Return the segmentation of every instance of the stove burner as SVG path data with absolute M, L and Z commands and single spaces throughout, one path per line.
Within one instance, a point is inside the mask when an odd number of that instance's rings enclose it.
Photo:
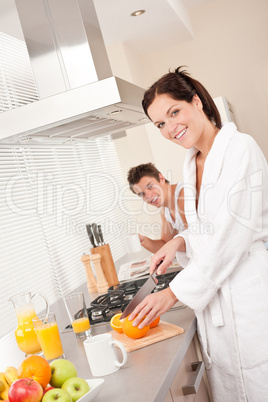
M 161 284 L 157 284 L 157 285 L 153 291 L 155 293 L 166 288 L 167 286 L 167 284 L 165 283 L 159 283 Z
M 128 294 L 130 295 L 126 295 L 124 299 L 126 302 L 127 300 L 130 301 L 134 298 L 135 294 Z
M 114 292 L 119 290 L 124 291 L 124 292 L 126 295 L 131 294 L 136 294 L 140 287 L 141 287 L 141 283 L 144 283 L 144 278 L 143 280 L 139 279 L 136 279 L 136 280 L 125 282 L 115 286 L 111 286 L 108 290 L 108 293 L 114 293 Z
M 99 310 L 97 311 L 92 311 L 91 314 L 92 320 L 95 320 L 102 316 L 102 312 Z
M 120 307 L 125 304 L 125 294 L 124 290 L 119 290 L 119 289 L 114 291 L 109 293 L 109 292 L 98 297 L 93 301 L 91 302 L 91 306 L 96 307 L 104 305 L 107 305 L 111 308 L 116 308 Z

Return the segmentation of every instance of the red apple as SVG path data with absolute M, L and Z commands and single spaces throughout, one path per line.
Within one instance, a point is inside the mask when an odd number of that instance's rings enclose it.
M 9 389 L 8 396 L 9 402 L 39 402 L 42 400 L 43 394 L 43 389 L 41 385 L 36 381 L 30 378 L 22 378 L 17 380 L 13 383 L 12 384 Z
M 52 389 L 53 389 L 55 388 L 49 385 L 45 387 L 43 391 L 43 395 L 45 395 L 46 392 Z

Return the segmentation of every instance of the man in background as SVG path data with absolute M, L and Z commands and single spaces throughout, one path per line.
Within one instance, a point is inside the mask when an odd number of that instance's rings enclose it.
M 161 239 L 152 239 L 146 236 L 139 234 L 141 245 L 149 251 L 153 253 L 157 252 L 167 241 L 171 240 L 174 236 L 187 227 L 187 223 L 184 214 L 184 210 L 183 187 L 182 183 L 174 184 L 170 184 L 152 163 L 146 163 L 131 168 L 128 173 L 128 181 L 130 189 L 147 203 L 152 205 L 160 209 L 161 219 Z

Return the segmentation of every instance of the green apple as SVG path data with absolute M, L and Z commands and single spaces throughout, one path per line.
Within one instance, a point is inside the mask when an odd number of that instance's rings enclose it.
M 72 377 L 77 377 L 77 372 L 76 368 L 73 363 L 66 359 L 55 359 L 50 363 L 51 369 L 51 377 L 50 382 L 49 382 L 51 386 L 57 388 L 61 388 L 62 384 L 68 379 Z
M 88 384 L 84 379 L 77 377 L 74 377 L 70 378 L 64 382 L 61 388 L 65 390 L 71 395 L 73 402 L 75 402 L 88 392 L 89 392 L 90 388 Z
M 63 402 L 72 402 L 72 398 L 70 394 L 65 390 L 60 388 L 54 388 L 48 391 L 47 391 L 43 397 L 42 402 L 52 402 L 56 401 Z

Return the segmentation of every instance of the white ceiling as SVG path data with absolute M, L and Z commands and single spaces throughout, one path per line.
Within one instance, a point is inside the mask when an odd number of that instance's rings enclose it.
M 94 1 L 104 39 L 107 45 L 123 42 L 134 47 L 141 52 L 152 52 L 171 45 L 173 41 L 177 43 L 193 38 L 193 33 L 188 13 L 188 9 L 210 0 L 112 0 L 96 0 Z M 131 16 L 131 13 L 141 9 L 147 10 L 145 13 L 138 17 Z
M 106 45 L 111 45 L 122 42 L 133 47 L 140 52 L 151 52 L 162 49 L 163 47 L 172 45 L 172 41 L 180 42 L 191 39 L 193 35 L 191 24 L 188 14 L 188 9 L 213 0 L 94 0 L 95 6 L 98 16 L 102 32 Z M 14 25 L 18 24 L 18 18 L 16 14 L 14 0 L 0 0 L 0 31 L 12 35 L 12 30 L 14 30 L 14 36 L 19 37 L 20 29 Z M 130 16 L 131 12 L 144 8 L 146 11 L 143 15 L 136 17 Z M 89 0 L 78 0 L 83 2 Z M 14 24 L 12 22 L 12 14 L 13 16 Z M 7 31 L 5 32 L 5 26 Z

